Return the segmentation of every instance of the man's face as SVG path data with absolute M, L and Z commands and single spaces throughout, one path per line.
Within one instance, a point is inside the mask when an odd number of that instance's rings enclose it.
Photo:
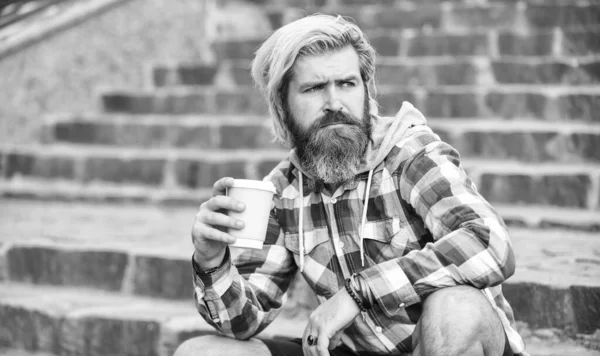
M 348 180 L 355 175 L 370 138 L 370 121 L 367 91 L 360 74 L 359 58 L 355 50 L 351 46 L 338 50 L 320 55 L 300 57 L 295 63 L 293 69 L 294 75 L 288 86 L 286 106 L 286 124 L 292 135 L 292 145 L 296 150 L 304 168 L 313 176 L 327 183 L 338 184 Z

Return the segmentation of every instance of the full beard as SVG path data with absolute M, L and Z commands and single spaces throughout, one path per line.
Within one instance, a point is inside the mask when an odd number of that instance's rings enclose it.
M 297 124 L 293 117 L 289 116 L 292 130 L 293 144 L 302 166 L 308 174 L 325 183 L 337 185 L 349 181 L 357 174 L 368 145 L 371 134 L 371 123 L 367 98 L 362 119 L 353 118 L 343 112 L 328 112 L 322 119 L 314 121 L 307 130 L 302 130 Z M 335 127 L 328 127 L 335 124 L 343 124 Z

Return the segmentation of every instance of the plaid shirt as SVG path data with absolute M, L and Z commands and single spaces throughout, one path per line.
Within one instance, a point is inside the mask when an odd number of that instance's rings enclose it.
M 332 194 L 305 177 L 302 198 L 298 184 L 300 171 L 288 160 L 281 162 L 268 177 L 278 188 L 263 250 L 243 250 L 226 260 L 223 265 L 207 274 L 195 273 L 196 305 L 199 312 L 210 324 L 225 334 L 240 339 L 248 339 L 263 330 L 277 315 L 286 299 L 285 293 L 299 266 L 298 208 L 304 209 L 305 258 L 303 275 L 322 303 L 344 287 L 344 281 L 354 273 L 360 274 L 371 289 L 375 303 L 366 316 L 358 315 L 354 323 L 346 329 L 342 341 L 355 351 L 401 354 L 411 351 L 411 335 L 420 316 L 424 297 L 440 288 L 459 285 L 470 285 L 482 290 L 500 316 L 514 353 L 524 353 L 523 341 L 516 331 L 512 310 L 502 294 L 501 285 L 514 271 L 515 259 L 507 230 L 501 218 L 485 199 L 481 197 L 461 166 L 458 151 L 442 141 L 425 125 L 397 143 L 382 162 L 375 167 L 370 190 L 364 236 L 365 266 L 361 266 L 359 236 L 368 172 L 360 174 Z

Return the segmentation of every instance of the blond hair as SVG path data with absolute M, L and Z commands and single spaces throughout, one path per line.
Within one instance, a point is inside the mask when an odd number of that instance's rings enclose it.
M 372 96 L 375 95 L 375 51 L 364 34 L 357 25 L 340 16 L 336 17 L 322 14 L 318 14 L 302 18 L 284 26 L 273 33 L 261 46 L 257 51 L 252 64 L 251 73 L 254 81 L 266 99 L 272 119 L 272 128 L 276 140 L 286 144 L 290 142 L 290 133 L 285 123 L 285 114 L 284 101 L 287 94 L 287 88 L 293 75 L 292 68 L 296 60 L 300 57 L 308 55 L 317 55 L 350 46 L 355 49 L 359 57 L 360 73 L 368 92 L 372 114 L 377 112 L 377 105 Z

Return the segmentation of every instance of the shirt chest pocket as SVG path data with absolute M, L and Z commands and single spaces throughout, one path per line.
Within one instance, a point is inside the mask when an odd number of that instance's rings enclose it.
M 332 296 L 338 289 L 338 279 L 336 274 L 337 266 L 333 263 L 334 255 L 333 245 L 330 240 L 327 228 L 322 228 L 304 232 L 304 268 L 303 275 L 306 281 L 312 289 L 316 292 L 317 296 L 328 298 Z M 296 233 L 286 233 L 284 242 L 285 247 L 293 253 L 297 265 L 300 266 L 300 247 L 299 235 Z
M 324 228 L 316 228 L 311 231 L 303 231 L 304 247 L 304 254 L 313 257 L 317 257 L 331 252 L 331 245 L 327 228 L 323 227 Z M 286 232 L 284 241 L 285 247 L 296 255 L 299 255 L 300 251 L 300 241 L 299 234 Z
M 417 240 L 407 222 L 399 217 L 390 217 L 385 219 L 365 223 L 364 231 L 363 235 L 366 253 L 377 263 L 402 256 L 414 249 L 415 244 L 418 246 Z

